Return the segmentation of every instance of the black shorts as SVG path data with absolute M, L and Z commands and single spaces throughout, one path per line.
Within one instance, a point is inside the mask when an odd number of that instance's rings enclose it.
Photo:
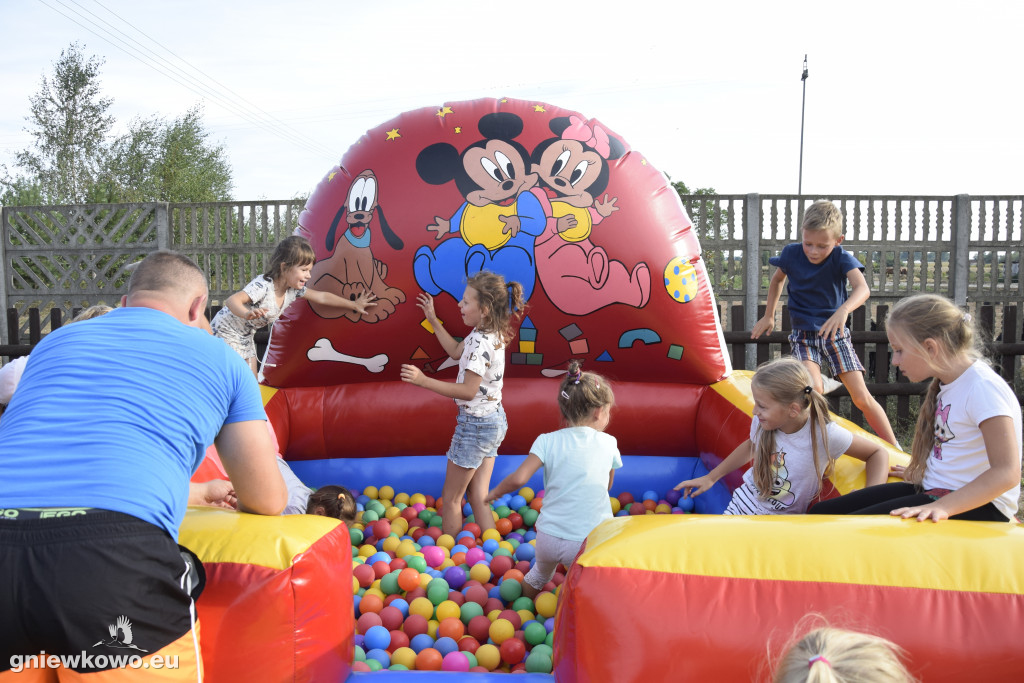
M 0 675 L 18 667 L 30 668 L 27 657 L 37 655 L 36 663 L 48 655 L 65 656 L 63 668 L 88 673 L 126 667 L 125 658 L 137 657 L 149 669 L 155 653 L 182 653 L 186 660 L 165 668 L 182 669 L 183 675 L 199 656 L 193 595 L 196 577 L 175 541 L 161 528 L 126 514 L 89 508 L 0 510 L 0 627 Z

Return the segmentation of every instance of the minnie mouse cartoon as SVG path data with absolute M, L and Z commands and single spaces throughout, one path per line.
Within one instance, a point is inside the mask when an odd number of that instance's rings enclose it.
M 544 211 L 549 218 L 543 233 L 535 241 L 537 274 L 548 297 L 557 308 L 568 314 L 585 315 L 610 304 L 623 303 L 642 309 L 650 298 L 651 278 L 648 266 L 641 261 L 630 273 L 622 262 L 610 259 L 604 248 L 594 244 L 589 238 L 593 227 L 619 209 L 616 205 L 617 198 L 596 199 L 607 187 L 609 176 L 608 160 L 622 157 L 624 146 L 597 124 L 591 125 L 579 117 L 573 116 L 551 119 L 549 127 L 557 136 L 541 142 L 531 154 L 532 171 L 538 175 L 545 191 Z
M 536 187 L 538 176 L 527 171 L 529 153 L 515 138 L 522 133 L 523 123 L 518 115 L 500 112 L 487 114 L 480 119 L 478 127 L 483 139 L 470 145 L 461 154 L 449 143 L 435 143 L 422 150 L 416 158 L 416 169 L 421 179 L 435 186 L 453 181 L 465 200 L 448 220 L 439 216 L 426 229 L 435 231 L 438 240 L 455 233 L 432 250 L 427 246 L 419 247 L 414 256 L 413 268 L 416 282 L 427 293 L 435 296 L 443 290 L 458 300 L 462 297 L 467 276 L 484 269 L 500 274 L 507 280 L 522 283 L 524 300 L 530 298 L 535 284 L 534 241 L 544 230 L 547 217 L 542 204 L 543 192 Z

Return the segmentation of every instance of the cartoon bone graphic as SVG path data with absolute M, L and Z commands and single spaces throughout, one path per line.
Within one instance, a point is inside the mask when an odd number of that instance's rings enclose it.
M 314 346 L 307 351 L 307 358 L 314 362 L 324 361 L 349 363 L 361 365 L 371 372 L 376 373 L 382 372 L 388 363 L 388 357 L 385 353 L 378 354 L 370 358 L 361 358 L 345 354 L 333 348 L 331 341 L 326 338 L 320 338 L 315 342 Z

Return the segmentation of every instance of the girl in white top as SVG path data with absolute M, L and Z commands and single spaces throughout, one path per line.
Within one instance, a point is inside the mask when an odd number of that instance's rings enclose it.
M 248 362 L 253 372 L 257 375 L 257 362 L 254 336 L 256 331 L 276 321 L 287 306 L 300 297 L 320 305 L 364 313 L 368 307 L 377 305 L 373 301 L 376 297 L 365 290 L 352 300 L 332 293 L 315 290 L 306 286 L 316 261 L 315 254 L 308 240 L 299 236 L 291 236 L 278 243 L 265 274 L 257 276 L 240 291 L 227 298 L 224 306 L 210 322 L 214 334 L 223 339 Z
M 810 374 L 800 361 L 793 358 L 782 358 L 760 366 L 752 379 L 751 387 L 754 400 L 754 414 L 749 437 L 707 475 L 675 485 L 676 490 L 684 490 L 684 497 L 700 495 L 724 476 L 753 460 L 753 466 L 744 473 L 742 485 L 735 490 L 725 514 L 792 514 L 805 512 L 813 499 L 820 494 L 823 477 L 831 475 L 835 459 L 844 452 L 866 462 L 866 481 L 868 486 L 885 482 L 888 469 L 888 453 L 881 446 L 848 431 L 832 421 L 823 395 L 813 389 Z
M 566 427 L 556 432 L 539 435 L 523 463 L 486 495 L 489 502 L 522 487 L 539 468 L 544 467 L 544 501 L 536 525 L 536 562 L 524 579 L 523 594 L 532 598 L 550 581 L 559 563 L 569 567 L 589 534 L 600 522 L 613 517 L 609 497 L 615 470 L 623 466 L 616 439 L 604 432 L 609 422 L 614 396 L 608 380 L 594 373 L 581 371 L 581 361 L 572 360 L 560 388 L 558 403 Z
M 425 376 L 417 366 L 406 364 L 401 367 L 401 379 L 455 400 L 459 410 L 456 429 L 447 456 L 448 460 L 443 491 L 442 532 L 455 537 L 463 527 L 462 501 L 464 494 L 468 498 L 476 523 L 482 531 L 495 528 L 492 513 L 485 500 L 497 451 L 507 431 L 507 423 L 501 400 L 505 362 L 505 348 L 514 336 L 514 322 L 524 314 L 523 286 L 516 282 L 505 283 L 501 275 L 481 270 L 467 279 L 467 286 L 459 305 L 463 322 L 473 329 L 463 341 L 456 341 L 441 324 L 435 313 L 432 297 L 424 292 L 419 295 L 418 304 L 449 358 L 460 360 L 458 375 L 454 383 Z
M 977 332 L 969 315 L 943 296 L 923 294 L 902 299 L 893 308 L 887 321 L 887 335 L 893 351 L 893 362 L 912 383 L 933 378 L 920 406 L 909 467 L 895 467 L 893 474 L 906 480 L 859 491 L 816 505 L 811 512 L 825 514 L 890 514 L 907 518 L 938 521 L 949 518 L 982 521 L 1010 521 L 1015 517 L 1020 493 L 1022 450 L 1021 406 L 1009 385 L 982 361 Z

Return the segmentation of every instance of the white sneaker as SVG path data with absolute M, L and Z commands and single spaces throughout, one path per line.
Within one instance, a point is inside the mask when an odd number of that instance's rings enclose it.
M 843 386 L 842 383 L 830 377 L 822 375 L 823 389 L 823 393 L 828 394 Z

